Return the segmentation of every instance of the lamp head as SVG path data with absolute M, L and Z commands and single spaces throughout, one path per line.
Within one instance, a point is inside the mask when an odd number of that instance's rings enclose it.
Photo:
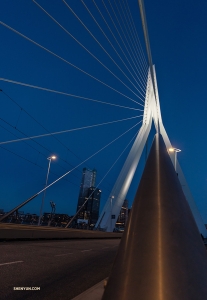
M 171 152 L 181 152 L 181 150 L 176 148 L 169 148 L 168 151 Z
M 49 160 L 55 160 L 57 157 L 54 155 L 47 158 Z

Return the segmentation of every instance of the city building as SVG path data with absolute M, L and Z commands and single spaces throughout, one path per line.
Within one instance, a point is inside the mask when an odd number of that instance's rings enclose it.
M 69 221 L 70 221 L 72 217 L 71 217 L 66 214 L 62 214 L 46 212 L 46 213 L 43 214 L 41 225 L 50 226 L 61 227 L 65 227 Z
M 80 228 L 84 226 L 85 227 L 90 228 L 92 229 L 95 225 L 98 219 L 99 215 L 99 211 L 101 194 L 101 190 L 95 187 L 96 179 L 96 170 L 91 170 L 84 168 L 83 171 L 81 184 L 77 207 L 77 212 L 84 203 L 87 199 L 88 200 L 77 216 L 77 225 L 78 223 Z
M 121 208 L 120 213 L 117 220 L 116 224 L 116 228 L 120 230 L 123 230 L 125 227 L 127 222 L 128 216 L 128 200 L 124 200 L 124 202 Z
M 88 189 L 95 186 L 96 180 L 96 170 L 90 170 L 86 168 L 83 169 L 83 170 L 81 183 L 77 207 L 77 211 L 78 211 L 85 201 L 88 196 Z M 83 208 L 78 215 L 78 219 L 84 219 L 84 212 L 86 209 L 86 207 Z
M 88 220 L 89 225 L 92 227 L 94 227 L 98 219 L 99 215 L 99 211 L 101 194 L 101 190 L 94 187 L 90 187 L 88 190 L 88 201 L 86 206 L 86 210 L 84 212 L 84 219 Z

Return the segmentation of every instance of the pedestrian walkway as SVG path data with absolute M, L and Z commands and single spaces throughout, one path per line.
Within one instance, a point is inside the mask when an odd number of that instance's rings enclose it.
M 84 292 L 72 299 L 73 300 L 101 300 L 101 299 L 103 295 L 104 289 L 104 285 L 106 282 L 107 278 L 97 284 L 93 286 Z

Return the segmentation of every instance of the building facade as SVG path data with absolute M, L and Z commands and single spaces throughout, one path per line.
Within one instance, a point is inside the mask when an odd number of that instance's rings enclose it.
M 128 200 L 124 200 L 124 202 L 121 208 L 120 213 L 117 220 L 116 224 L 116 228 L 119 229 L 124 229 L 126 225 L 128 218 Z
M 90 226 L 93 228 L 98 220 L 99 214 L 100 201 L 101 195 L 101 190 L 94 187 L 90 187 L 88 190 L 88 200 L 84 214 L 84 219 L 87 219 Z
M 96 170 L 90 170 L 86 168 L 83 169 L 83 170 L 81 183 L 77 207 L 77 212 L 83 204 L 88 196 L 88 189 L 93 186 L 95 186 L 96 178 Z M 78 215 L 78 219 L 83 219 L 84 217 L 84 212 L 86 208 L 85 206 L 84 209 L 82 209 Z

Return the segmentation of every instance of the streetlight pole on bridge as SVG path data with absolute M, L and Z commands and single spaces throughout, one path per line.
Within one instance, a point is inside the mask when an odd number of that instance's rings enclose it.
M 175 173 L 177 170 L 177 153 L 180 152 L 181 152 L 181 150 L 176 148 L 169 148 L 169 152 L 174 152 L 174 163 Z
M 49 160 L 47 173 L 46 178 L 45 188 L 47 186 L 48 180 L 50 169 L 50 167 L 51 161 L 56 159 L 56 155 L 55 157 L 54 155 L 47 158 Z M 39 218 L 38 225 L 39 227 L 40 225 L 42 216 L 42 212 L 44 204 L 45 194 L 46 196 L 46 190 L 44 190 L 43 197 L 42 196 L 42 201 L 41 205 Z

